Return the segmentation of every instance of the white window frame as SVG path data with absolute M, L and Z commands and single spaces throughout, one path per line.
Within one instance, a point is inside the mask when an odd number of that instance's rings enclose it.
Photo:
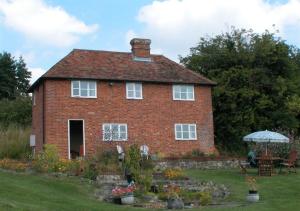
M 143 99 L 143 88 L 142 83 L 128 82 L 126 84 L 126 98 L 129 99 Z M 136 97 L 136 85 L 140 85 L 141 87 L 141 91 L 140 89 L 141 95 L 140 97 Z M 134 89 L 133 88 L 134 96 L 132 97 L 130 97 L 128 93 L 129 93 L 129 85 L 133 85 Z
M 173 100 L 188 101 L 195 101 L 195 92 L 194 85 L 189 85 L 183 84 L 185 85 L 180 85 L 176 84 L 175 86 L 174 84 L 172 88 L 173 92 Z M 177 99 L 175 93 L 176 87 L 179 87 L 180 90 L 182 87 L 192 87 L 192 98 L 189 98 L 185 99 L 181 98 L 181 94 L 180 95 L 179 99 L 178 97 Z M 187 97 L 188 96 L 188 92 L 186 92 Z M 183 92 L 180 91 L 180 93 L 183 93 Z
M 197 129 L 196 124 L 192 124 L 180 123 L 176 123 L 174 127 L 175 135 L 175 140 L 197 140 Z M 189 138 L 183 138 L 183 131 L 182 129 L 183 125 L 188 125 Z M 181 138 L 179 137 L 177 137 L 177 131 L 176 127 L 179 126 L 181 127 Z M 191 138 L 191 132 L 194 132 L 195 133 L 195 137 L 193 138 Z M 194 127 L 195 129 L 195 131 L 191 131 L 191 127 Z
M 127 124 L 121 123 L 123 124 L 117 123 L 104 123 L 102 126 L 102 131 L 103 141 L 127 141 L 128 139 L 128 133 Z M 111 132 L 110 136 L 111 136 L 109 139 L 105 139 L 105 127 L 108 126 L 110 127 L 110 130 L 112 130 L 112 126 L 114 125 L 118 125 L 118 139 L 112 139 L 113 134 Z M 120 128 L 121 126 L 125 126 L 126 136 L 126 138 L 125 139 L 121 139 L 120 136 Z
M 97 81 L 93 80 L 72 80 L 71 83 L 71 95 L 72 97 L 85 98 L 97 98 Z M 87 92 L 87 96 L 81 96 L 81 82 L 87 82 L 88 84 Z M 78 95 L 74 95 L 73 90 L 73 86 L 74 82 L 78 82 L 79 84 L 79 93 Z M 90 86 L 90 83 L 95 83 L 95 96 L 90 96 L 90 90 L 91 90 L 89 86 Z

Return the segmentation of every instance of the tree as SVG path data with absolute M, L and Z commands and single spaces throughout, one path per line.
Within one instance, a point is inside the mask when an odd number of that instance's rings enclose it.
M 4 52 L 0 54 L 0 127 L 6 127 L 11 124 L 26 126 L 31 123 L 31 99 L 26 92 L 29 87 L 29 81 L 31 77 L 31 73 L 27 69 L 26 65 L 24 61 L 21 57 L 17 60 L 8 53 Z
M 253 131 L 269 129 L 270 130 L 280 128 L 286 130 L 293 130 L 299 133 L 300 113 L 299 105 L 300 77 L 300 50 L 288 44 L 268 31 L 258 35 L 251 30 L 238 30 L 233 28 L 231 32 L 208 38 L 201 38 L 199 43 L 196 47 L 191 48 L 190 55 L 180 58 L 181 62 L 187 67 L 219 83 L 213 90 L 213 104 L 216 142 L 218 146 L 232 151 L 243 148 L 241 141 L 243 136 Z
M 31 73 L 28 71 L 25 63 L 22 57 L 19 58 L 19 60 L 15 60 L 9 53 L 5 52 L 1 53 L 0 54 L 0 99 L 6 98 L 7 99 L 14 99 L 19 96 L 28 96 L 26 92 L 28 90 L 29 86 L 29 81 L 31 77 Z

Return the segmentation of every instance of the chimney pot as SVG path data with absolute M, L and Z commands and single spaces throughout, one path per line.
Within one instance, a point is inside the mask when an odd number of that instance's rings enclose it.
M 130 41 L 130 43 L 132 47 L 132 53 L 134 57 L 141 58 L 150 58 L 150 47 L 151 41 L 150 39 L 134 38 Z

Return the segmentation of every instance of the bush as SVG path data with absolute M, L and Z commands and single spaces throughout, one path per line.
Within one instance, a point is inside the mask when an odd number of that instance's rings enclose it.
M 0 129 L 0 159 L 6 158 L 15 159 L 21 159 L 28 158 L 31 152 L 29 144 L 29 138 L 31 130 L 30 128 L 24 128 L 16 126 L 10 125 L 4 129 Z
M 163 171 L 164 178 L 165 177 L 167 179 L 173 180 L 180 179 L 184 179 L 185 177 L 185 175 L 183 171 L 179 168 L 175 168 L 173 169 L 169 168 Z
M 98 151 L 95 156 L 94 158 L 96 166 L 96 167 L 98 170 L 100 172 L 104 174 L 113 173 L 120 173 L 121 171 L 121 167 L 120 169 L 118 158 L 118 154 L 116 150 L 108 150 L 106 151 Z
M 211 194 L 208 192 L 199 192 L 200 204 L 203 206 L 210 204 L 212 200 Z
M 97 164 L 95 160 L 96 159 L 89 158 L 91 159 L 87 159 L 83 161 L 83 177 L 91 180 L 96 180 L 97 176 L 98 176 L 99 172 L 97 168 Z
M 44 150 L 35 157 L 33 164 L 33 166 L 37 171 L 42 172 L 59 172 L 60 162 L 59 155 L 56 146 L 50 144 L 46 144 L 45 146 L 44 144 Z
M 0 100 L 0 125 L 3 127 L 7 128 L 8 126 L 12 124 L 16 124 L 23 127 L 31 124 L 31 115 L 32 111 L 31 98 L 29 97 L 20 97 L 14 100 L 10 100 L 4 99 Z
M 22 172 L 29 168 L 29 164 L 28 162 L 24 162 L 16 160 L 6 159 L 2 159 L 4 160 L 0 160 L 0 168 Z

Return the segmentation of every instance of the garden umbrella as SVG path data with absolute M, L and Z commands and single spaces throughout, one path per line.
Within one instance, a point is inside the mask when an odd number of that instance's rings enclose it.
M 249 142 L 266 143 L 266 155 L 267 153 L 267 143 L 287 143 L 289 142 L 289 138 L 279 133 L 266 130 L 264 131 L 260 131 L 249 134 L 243 137 L 243 140 Z

